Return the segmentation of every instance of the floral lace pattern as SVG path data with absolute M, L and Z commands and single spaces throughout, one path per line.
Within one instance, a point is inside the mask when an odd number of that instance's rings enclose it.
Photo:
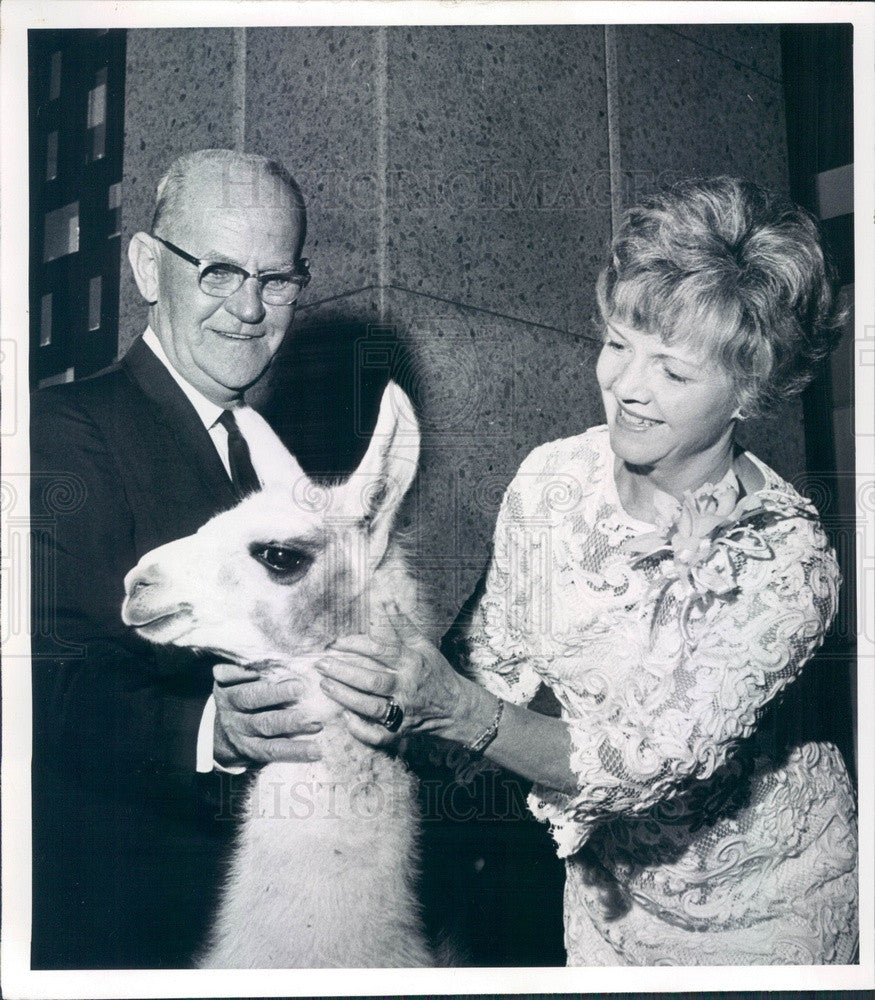
M 811 504 L 750 455 L 766 482 L 743 506 L 743 528 L 728 536 L 744 543 L 713 546 L 717 522 L 694 521 L 706 560 L 719 548 L 723 583 L 689 615 L 692 576 L 666 572 L 666 557 L 639 544 L 654 528 L 627 515 L 617 497 L 606 427 L 539 447 L 526 459 L 504 497 L 495 533 L 494 557 L 468 635 L 470 674 L 502 698 L 525 705 L 543 682 L 553 690 L 571 734 L 571 770 L 579 777 L 576 795 L 535 786 L 528 802 L 535 816 L 549 822 L 560 856 L 567 859 L 566 940 L 569 964 L 700 964 L 817 963 L 851 961 L 856 941 L 856 834 L 854 796 L 841 757 L 831 744 L 782 742 L 778 702 L 820 643 L 834 615 L 840 574 Z M 668 554 L 694 568 L 704 564 L 669 546 Z M 765 734 L 757 725 L 767 710 L 779 719 Z M 735 506 L 721 499 L 720 518 Z

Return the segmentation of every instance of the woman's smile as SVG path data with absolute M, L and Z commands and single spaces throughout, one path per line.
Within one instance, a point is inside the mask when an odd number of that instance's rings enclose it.
M 664 421 L 658 420 L 640 415 L 634 413 L 618 402 L 616 411 L 615 420 L 616 424 L 621 427 L 634 433 L 640 433 L 645 432 L 655 427 L 662 425 Z

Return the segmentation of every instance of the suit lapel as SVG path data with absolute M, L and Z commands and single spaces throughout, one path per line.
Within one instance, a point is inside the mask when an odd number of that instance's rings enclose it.
M 184 461 L 200 478 L 208 495 L 214 497 L 219 509 L 233 506 L 236 498 L 231 482 L 210 436 L 193 406 L 164 366 L 140 336 L 134 343 L 120 362 L 151 404 L 156 421 L 165 425 L 174 439 Z

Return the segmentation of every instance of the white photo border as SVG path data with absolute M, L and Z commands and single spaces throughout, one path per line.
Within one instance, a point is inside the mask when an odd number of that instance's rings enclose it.
M 3 308 L 0 332 L 2 367 L 2 478 L 28 474 L 28 193 L 27 28 L 123 28 L 329 25 L 562 24 L 770 23 L 841 22 L 854 24 L 855 140 L 856 337 L 859 357 L 867 345 L 875 353 L 875 290 L 873 244 L 875 213 L 873 83 L 875 60 L 875 3 L 569 2 L 430 2 L 287 0 L 117 0 L 4 1 L 2 5 L 2 155 L 0 161 L 3 242 L 0 263 Z M 875 842 L 875 650 L 870 635 L 875 608 L 863 606 L 862 573 L 875 574 L 858 552 L 858 619 L 871 627 L 860 627 L 858 664 L 861 945 L 859 966 L 690 968 L 573 968 L 232 971 L 173 970 L 35 972 L 30 970 L 30 681 L 28 637 L 7 628 L 14 603 L 7 560 L 17 554 L 3 553 L 2 583 L 3 635 L 7 635 L 2 676 L 2 992 L 9 997 L 311 996 L 388 994 L 658 992 L 713 990 L 829 990 L 875 988 L 875 924 L 873 846 Z M 857 482 L 875 483 L 875 363 L 858 365 L 856 371 Z M 28 580 L 26 558 L 19 579 Z

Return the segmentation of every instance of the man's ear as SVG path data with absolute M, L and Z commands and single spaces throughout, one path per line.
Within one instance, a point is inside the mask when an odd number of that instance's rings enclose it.
M 135 280 L 142 296 L 150 305 L 155 303 L 158 298 L 158 269 L 157 248 L 152 237 L 143 232 L 138 232 L 132 238 L 128 248 L 128 256 Z

